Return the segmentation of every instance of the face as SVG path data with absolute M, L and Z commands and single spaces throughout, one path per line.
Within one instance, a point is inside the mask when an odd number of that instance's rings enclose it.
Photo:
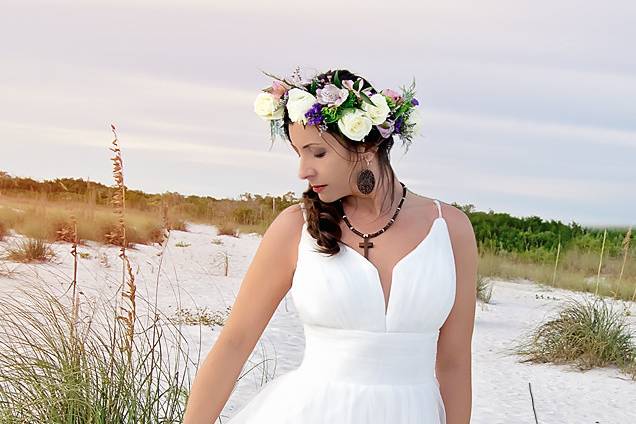
M 362 163 L 355 164 L 355 154 L 340 144 L 333 134 L 326 132 L 320 133 L 316 127 L 311 125 L 304 126 L 300 123 L 292 123 L 288 126 L 292 146 L 299 158 L 299 178 L 305 179 L 312 185 L 326 185 L 317 194 L 322 201 L 329 203 L 352 194 L 356 190 L 355 181 L 350 181 L 353 177 L 356 166 L 361 167 Z

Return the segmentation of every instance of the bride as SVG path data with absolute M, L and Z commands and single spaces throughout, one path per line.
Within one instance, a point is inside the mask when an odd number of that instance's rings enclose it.
M 377 423 L 466 424 L 471 417 L 471 347 L 476 301 L 477 248 L 472 225 L 464 212 L 446 203 L 414 193 L 398 179 L 390 164 L 390 152 L 396 137 L 409 146 L 419 130 L 413 84 L 399 93 L 389 89 L 377 91 L 368 81 L 345 69 L 329 70 L 303 82 L 297 69 L 292 79 L 274 77 L 274 82 L 256 97 L 255 112 L 270 123 L 272 142 L 276 134 L 288 142 L 298 157 L 298 177 L 310 183 L 300 203 L 283 210 L 269 226 L 244 277 L 230 315 L 220 335 L 198 371 L 188 399 L 184 424 L 215 422 L 233 390 L 238 376 L 282 299 L 289 291 L 305 331 L 305 349 L 301 366 L 270 381 L 229 420 L 230 424 L 255 423 L 313 423 L 372 424 Z

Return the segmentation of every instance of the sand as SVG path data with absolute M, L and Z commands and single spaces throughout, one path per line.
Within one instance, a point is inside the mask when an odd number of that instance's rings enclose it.
M 531 383 L 539 423 L 590 423 L 617 424 L 636 423 L 636 382 L 612 367 L 581 372 L 567 365 L 519 363 L 520 358 L 508 351 L 515 342 L 528 331 L 553 314 L 566 298 L 587 295 L 548 287 L 528 281 L 492 280 L 493 294 L 489 305 L 478 302 L 473 339 L 473 403 L 471 424 L 534 423 L 529 387 Z M 161 312 L 171 317 L 178 308 L 193 310 L 223 311 L 233 303 L 244 275 L 260 241 L 258 234 L 242 234 L 239 238 L 217 235 L 216 227 L 189 223 L 187 232 L 173 231 L 163 257 L 160 276 L 157 283 L 160 256 L 158 247 L 139 245 L 128 251 L 136 276 L 139 294 L 153 303 L 158 286 L 157 304 Z M 257 366 L 240 380 L 228 401 L 221 416 L 225 421 L 254 396 L 264 383 L 295 368 L 301 363 L 304 349 L 303 330 L 289 293 L 277 309 L 243 370 Z M 121 261 L 118 257 L 119 249 L 91 242 L 80 247 L 78 251 L 90 254 L 90 258 L 80 259 L 78 282 L 83 302 L 115 296 L 121 281 Z M 19 286 L 40 285 L 58 294 L 67 290 L 72 277 L 72 260 L 69 243 L 54 243 L 57 256 L 53 263 L 37 264 L 6 264 L 20 273 L 15 278 L 0 277 L 0 293 L 4 298 Z M 190 354 L 194 361 L 202 361 L 222 330 L 219 326 L 182 325 L 181 330 L 190 344 Z M 627 304 L 633 314 L 627 319 L 636 334 L 636 304 Z M 13 233 L 0 244 L 5 246 L 21 237 Z M 140 301 L 139 313 L 144 314 L 145 306 Z M 228 260 L 228 276 L 224 265 L 226 256 Z M 176 243 L 186 243 L 187 247 L 177 247 Z M 190 374 L 194 377 L 195 368 L 190 366 Z

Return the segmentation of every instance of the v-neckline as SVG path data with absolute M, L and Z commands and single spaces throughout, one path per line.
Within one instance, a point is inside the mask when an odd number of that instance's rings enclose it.
M 444 218 L 440 215 L 434 219 L 428 232 L 424 238 L 411 250 L 396 262 L 391 271 L 391 283 L 389 289 L 388 299 L 385 302 L 384 295 L 384 290 L 380 276 L 380 273 L 376 266 L 362 254 L 344 242 L 337 242 L 360 258 L 371 267 L 375 274 L 381 297 L 381 300 L 384 307 L 383 316 L 384 314 L 385 324 L 389 313 L 389 309 L 391 305 L 391 300 L 393 297 L 393 286 L 396 280 L 395 275 L 396 271 L 402 263 L 417 252 L 430 237 L 434 229 L 437 222 L 441 220 L 445 222 Z

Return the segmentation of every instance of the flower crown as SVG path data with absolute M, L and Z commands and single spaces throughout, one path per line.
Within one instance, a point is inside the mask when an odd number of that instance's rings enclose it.
M 338 131 L 351 140 L 364 143 L 366 137 L 375 125 L 382 138 L 386 139 L 393 135 L 397 135 L 408 145 L 419 132 L 420 124 L 419 115 L 415 109 L 419 102 L 414 97 L 415 79 L 409 88 L 401 87 L 402 95 L 390 89 L 385 89 L 378 94 L 370 85 L 363 89 L 365 82 L 361 77 L 356 82 L 347 79 L 340 81 L 338 69 L 333 73 L 329 72 L 321 77 L 314 76 L 310 81 L 302 82 L 298 67 L 291 81 L 263 72 L 274 79 L 272 85 L 263 89 L 254 102 L 255 113 L 263 119 L 270 122 L 272 143 L 277 135 L 286 138 L 283 129 L 285 109 L 291 122 L 301 122 L 305 125 L 315 125 L 321 132 L 326 130 Z

